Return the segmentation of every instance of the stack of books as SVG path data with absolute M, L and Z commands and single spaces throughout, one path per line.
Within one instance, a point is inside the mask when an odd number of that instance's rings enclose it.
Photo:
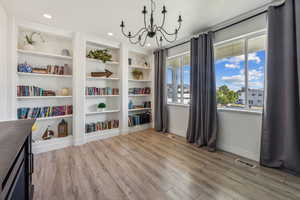
M 18 115 L 18 119 L 33 119 L 51 117 L 58 116 L 69 115 L 73 113 L 73 109 L 72 105 L 64 105 L 62 106 L 51 106 L 43 107 L 25 108 L 18 108 L 17 115 Z
M 152 117 L 151 112 L 146 112 L 144 113 L 143 113 L 131 115 L 128 116 L 128 126 L 130 127 L 143 124 L 150 123 L 152 121 Z
M 85 129 L 86 129 L 86 133 L 96 132 L 97 131 L 106 130 L 116 128 L 120 127 L 119 126 L 119 120 L 106 120 L 108 121 L 103 121 L 99 122 L 86 124 Z
M 54 96 L 56 95 L 54 91 L 50 90 L 46 90 L 35 86 L 27 86 L 19 85 L 21 86 L 17 86 L 17 96 Z
M 119 95 L 119 89 L 117 88 L 112 88 L 108 87 L 104 88 L 88 87 L 86 87 L 85 92 L 87 96 L 104 95 Z
M 129 88 L 129 95 L 146 94 L 150 94 L 151 93 L 151 89 L 150 87 L 146 87 L 144 88 Z

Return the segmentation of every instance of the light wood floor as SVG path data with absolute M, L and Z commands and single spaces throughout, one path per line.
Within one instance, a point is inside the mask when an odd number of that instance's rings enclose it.
M 34 199 L 39 200 L 71 200 L 75 199 L 82 200 L 140 200 L 208 200 L 215 199 L 226 200 L 230 199 L 245 200 L 275 200 L 279 199 L 286 200 L 293 199 L 300 200 L 300 178 L 289 175 L 275 170 L 259 167 L 255 169 L 248 168 L 235 164 L 234 159 L 238 157 L 224 152 L 211 153 L 186 143 L 184 138 L 178 137 L 170 138 L 150 130 L 89 143 L 78 147 L 72 147 L 36 155 L 34 178 L 35 190 Z

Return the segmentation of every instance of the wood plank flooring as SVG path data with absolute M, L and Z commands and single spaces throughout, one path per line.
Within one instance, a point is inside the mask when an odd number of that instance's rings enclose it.
M 233 199 L 242 200 L 300 200 L 300 178 L 276 170 L 259 167 L 253 169 L 235 164 L 234 160 L 239 157 L 228 153 L 222 152 L 211 153 L 186 143 L 184 138 L 176 136 L 170 138 L 151 130 L 114 137 L 104 140 L 92 142 L 78 147 L 72 147 L 36 155 L 34 177 L 35 191 L 34 200 L 142 200 L 229 200 Z

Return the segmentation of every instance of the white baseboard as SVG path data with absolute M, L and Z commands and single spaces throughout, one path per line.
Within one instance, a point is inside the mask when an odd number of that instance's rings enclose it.
M 241 148 L 228 145 L 220 144 L 218 144 L 218 149 L 231 153 L 235 154 L 239 156 L 241 156 L 245 158 L 246 158 L 259 162 L 260 158 L 260 155 L 257 153 L 251 152 L 247 150 Z
M 120 129 L 116 128 L 116 129 L 105 130 L 91 133 L 86 134 L 85 139 L 85 143 L 91 142 L 93 141 L 100 140 L 112 137 L 117 136 L 120 134 Z
M 169 128 L 169 132 L 179 136 L 186 137 L 186 130 L 180 130 Z
M 59 138 L 55 138 L 47 140 L 37 141 L 32 143 L 32 150 L 34 154 L 37 154 L 41 153 L 55 150 L 64 148 L 72 145 L 73 143 L 73 138 L 72 136 L 68 136 L 68 137 Z
M 222 144 L 218 144 L 218 149 L 228 152 L 244 157 L 255 161 L 259 161 L 260 157 L 260 155 L 256 153 L 252 152 L 246 150 L 241 148 L 228 145 Z M 185 130 L 181 130 L 169 128 L 169 132 L 179 136 L 186 137 L 186 132 Z
M 145 130 L 152 128 L 152 123 L 148 123 L 150 124 L 136 125 L 138 126 L 128 127 L 127 132 L 127 133 L 131 133 Z

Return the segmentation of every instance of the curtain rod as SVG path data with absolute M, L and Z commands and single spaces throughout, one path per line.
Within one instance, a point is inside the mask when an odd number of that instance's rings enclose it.
M 230 27 L 238 24 L 251 19 L 258 16 L 263 14 L 266 13 L 270 5 L 271 6 L 279 6 L 283 4 L 284 4 L 285 0 L 275 0 L 270 3 L 269 3 L 264 6 L 262 6 L 263 10 L 250 16 L 233 23 L 230 24 L 216 29 L 214 30 L 212 27 L 212 32 L 216 33 L 217 32 L 226 29 Z M 185 44 L 190 42 L 190 38 L 189 40 L 183 42 L 166 48 L 168 50 L 175 47 Z M 204 33 L 208 32 L 207 30 L 201 33 Z M 200 33 L 198 33 L 197 35 L 202 34 Z
M 229 28 L 233 26 L 241 23 L 256 17 L 261 15 L 267 12 L 267 10 L 264 10 L 262 11 L 251 16 L 250 16 L 238 21 L 223 27 L 221 27 L 217 29 L 212 31 L 214 33 L 218 32 L 225 29 Z M 183 42 L 170 47 L 166 48 L 168 50 L 172 48 L 176 48 L 175 47 L 183 45 L 190 42 L 190 40 L 185 41 Z M 204 31 L 203 33 L 205 33 Z

